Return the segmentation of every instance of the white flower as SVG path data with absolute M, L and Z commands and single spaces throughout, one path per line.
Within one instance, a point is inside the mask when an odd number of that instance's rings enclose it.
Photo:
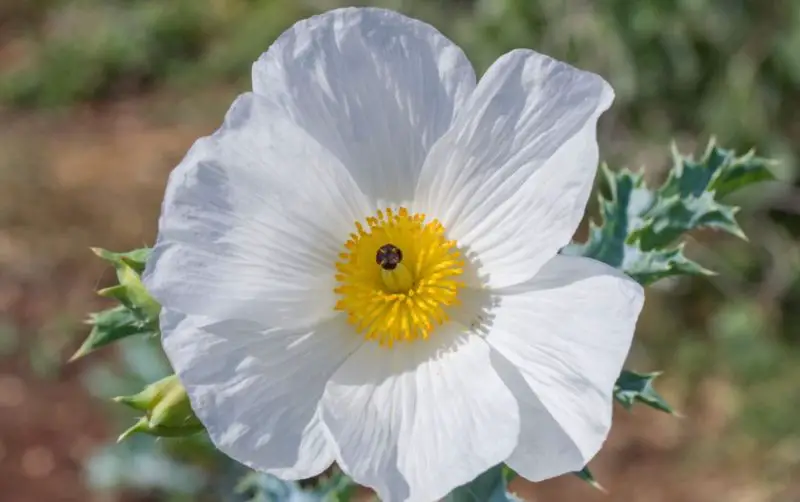
M 253 67 L 254 92 L 237 98 L 219 131 L 198 141 L 170 177 L 160 220 L 160 233 L 145 275 L 148 288 L 162 304 L 163 345 L 197 412 L 218 449 L 250 467 L 290 479 L 313 477 L 335 462 L 358 483 L 374 488 L 384 501 L 434 501 L 501 461 L 534 482 L 580 469 L 597 453 L 611 426 L 613 385 L 627 354 L 643 298 L 642 288 L 616 270 L 590 259 L 556 254 L 569 242 L 583 214 L 597 166 L 596 121 L 613 101 L 613 89 L 601 78 L 529 50 L 514 50 L 497 60 L 478 83 L 464 52 L 430 26 L 386 10 L 349 8 L 301 21 L 282 35 Z

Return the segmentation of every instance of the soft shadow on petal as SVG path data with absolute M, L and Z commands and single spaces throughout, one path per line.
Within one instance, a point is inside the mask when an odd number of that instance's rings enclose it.
M 330 432 L 337 449 L 337 462 L 356 482 L 374 488 L 384 502 L 439 500 L 455 488 L 506 459 L 517 444 L 519 417 L 516 401 L 492 367 L 489 347 L 481 337 L 465 333 L 455 322 L 434 331 L 430 339 L 388 349 L 373 343 L 365 343 L 336 373 L 327 384 L 321 405 L 321 417 Z
M 159 236 L 144 275 L 146 287 L 165 308 L 219 319 L 246 319 L 272 326 L 308 325 L 334 312 L 335 263 L 354 222 L 365 214 L 367 203 L 347 171 L 337 159 L 291 122 L 273 105 L 253 93 L 238 98 L 228 113 L 223 127 L 212 136 L 198 141 L 170 176 L 159 222 Z
M 582 469 L 587 462 L 581 452 L 573 441 L 556 421 L 533 392 L 517 367 L 493 350 L 492 364 L 506 385 L 514 394 L 519 406 L 521 427 L 518 445 L 505 463 L 524 477 L 532 481 L 540 481 Z
M 217 322 L 207 318 L 194 317 L 167 310 L 161 316 L 164 348 L 176 372 L 187 391 L 193 408 L 219 450 L 251 468 L 272 473 L 284 479 L 302 479 L 317 475 L 333 463 L 334 454 L 318 415 L 318 407 L 326 382 L 348 356 L 356 350 L 362 339 L 351 331 L 342 318 L 334 318 L 312 328 L 290 330 L 262 328 L 250 322 L 238 321 Z
M 529 50 L 515 50 L 499 58 L 481 79 L 475 91 L 459 111 L 452 128 L 433 147 L 424 165 L 416 194 L 415 210 L 440 219 L 451 237 L 478 255 L 482 263 L 483 282 L 494 288 L 509 286 L 529 279 L 571 239 L 583 215 L 598 164 L 596 125 L 598 117 L 611 105 L 614 91 L 602 78 Z
M 375 203 L 406 203 L 411 199 L 421 167 L 432 144 L 450 127 L 454 114 L 475 86 L 474 70 L 461 49 L 429 25 L 388 10 L 372 8 L 345 8 L 331 11 L 299 22 L 285 32 L 253 66 L 253 90 L 275 102 L 312 136 L 335 155 L 349 169 L 361 189 Z
M 539 480 L 580 469 L 597 453 L 607 436 L 611 424 L 613 388 L 629 350 L 636 323 L 644 298 L 642 287 L 620 272 L 602 263 L 587 258 L 559 256 L 549 261 L 531 281 L 497 293 L 500 300 L 486 341 L 503 357 L 495 360 L 495 367 L 520 403 L 522 416 L 519 446 L 506 462 L 527 479 Z M 516 372 L 508 369 L 508 362 L 516 368 Z

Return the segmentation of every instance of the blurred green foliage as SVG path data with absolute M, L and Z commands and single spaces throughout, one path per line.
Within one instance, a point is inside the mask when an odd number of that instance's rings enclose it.
M 485 66 L 500 52 L 516 47 L 532 47 L 601 73 L 611 81 L 618 93 L 614 111 L 636 135 L 646 135 L 649 141 L 663 141 L 683 132 L 717 134 L 723 143 L 739 147 L 758 147 L 759 151 L 796 148 L 787 133 L 793 122 L 793 110 L 800 101 L 800 56 L 800 3 L 789 1 L 762 2 L 743 0 L 606 0 L 591 2 L 548 0 L 479 0 L 474 22 L 468 22 L 461 31 L 472 34 L 469 46 L 479 65 Z
M 398 8 L 433 23 L 465 48 L 480 71 L 484 69 L 501 53 L 517 47 L 530 47 L 604 74 L 615 86 L 618 97 L 614 111 L 634 134 L 648 135 L 649 140 L 661 144 L 677 133 L 716 133 L 723 143 L 738 147 L 757 147 L 759 151 L 796 150 L 794 111 L 800 104 L 800 3 L 792 1 L 720 0 L 607 0 L 591 2 L 576 0 L 389 0 L 359 3 Z M 337 0 L 296 1 L 280 0 L 40 0 L 22 3 L 7 1 L 0 14 L 13 28 L 9 30 L 21 53 L 5 63 L 0 81 L 0 102 L 17 106 L 51 106 L 122 95 L 168 84 L 198 87 L 249 79 L 249 65 L 283 29 L 302 16 L 348 3 Z
M 4 71 L 0 84 L 0 101 L 17 106 L 49 107 L 74 103 L 79 101 L 114 97 L 146 90 L 168 83 L 182 82 L 191 87 L 216 84 L 221 80 L 247 78 L 249 65 L 293 21 L 312 12 L 292 2 L 274 2 L 195 0 L 75 0 L 50 2 L 42 16 L 43 22 L 26 28 L 19 37 L 25 55 Z

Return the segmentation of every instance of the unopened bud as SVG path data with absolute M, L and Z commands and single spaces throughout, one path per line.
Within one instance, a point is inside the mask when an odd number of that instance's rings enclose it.
M 113 259 L 113 263 L 117 273 L 118 285 L 102 289 L 97 293 L 101 296 L 116 299 L 129 308 L 136 312 L 138 316 L 147 320 L 154 320 L 158 318 L 161 308 L 157 301 L 147 291 L 138 272 L 127 262 L 121 259 Z M 99 256 L 104 257 L 105 250 L 93 249 Z
M 181 385 L 176 375 L 172 375 L 149 385 L 137 394 L 129 396 L 119 396 L 112 399 L 116 402 L 121 403 L 140 411 L 148 411 L 154 408 L 158 402 L 160 402 L 172 386 Z
M 141 417 L 139 421 L 121 435 L 119 441 L 123 440 L 135 433 L 141 432 L 157 436 L 168 437 L 186 436 L 202 431 L 203 427 L 193 412 L 186 392 L 176 375 L 172 375 L 146 387 L 143 391 L 135 395 L 116 397 L 114 401 L 125 404 L 135 409 L 145 412 L 145 416 Z

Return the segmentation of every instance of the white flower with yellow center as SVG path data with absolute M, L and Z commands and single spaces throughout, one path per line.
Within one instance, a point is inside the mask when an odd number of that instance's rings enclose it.
M 613 268 L 589 259 L 557 254 L 570 240 L 584 212 L 598 162 L 596 122 L 613 101 L 613 91 L 603 79 L 529 50 L 515 50 L 499 58 L 479 81 L 462 51 L 431 26 L 387 10 L 339 9 L 300 22 L 285 32 L 253 66 L 254 91 L 237 98 L 219 131 L 198 141 L 170 176 L 159 225 L 159 236 L 145 275 L 146 285 L 162 305 L 163 345 L 197 412 L 218 449 L 246 465 L 288 479 L 311 478 L 335 462 L 358 483 L 374 488 L 384 501 L 433 501 L 502 461 L 529 480 L 540 480 L 580 469 L 599 451 L 611 424 L 613 386 L 626 356 L 643 299 L 642 288 Z

